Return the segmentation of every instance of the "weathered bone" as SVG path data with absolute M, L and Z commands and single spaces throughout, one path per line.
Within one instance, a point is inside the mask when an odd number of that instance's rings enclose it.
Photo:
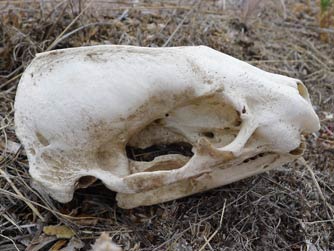
M 299 80 L 263 71 L 246 63 L 204 46 L 195 47 L 149 48 L 107 45 L 60 50 L 39 54 L 25 71 L 19 84 L 15 105 L 16 132 L 26 150 L 32 178 L 54 198 L 61 202 L 71 201 L 75 188 L 86 187 L 98 178 L 110 189 L 119 193 L 117 199 L 120 206 L 126 208 L 153 204 L 178 198 L 233 182 L 252 175 L 263 172 L 298 158 L 303 152 L 301 135 L 319 130 L 319 120 L 312 107 L 307 90 Z

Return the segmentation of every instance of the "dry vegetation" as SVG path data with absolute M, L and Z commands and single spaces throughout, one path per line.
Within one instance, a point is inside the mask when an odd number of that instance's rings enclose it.
M 59 1 L 13 1 L 0 1 L 0 143 L 2 147 L 0 158 L 0 250 L 26 250 L 30 251 L 47 250 L 80 250 L 89 250 L 92 242 L 104 231 L 110 233 L 112 239 L 126 250 L 176 250 L 180 251 L 207 250 L 334 250 L 334 244 L 334 107 L 334 55 L 333 44 L 334 28 L 329 24 L 319 25 L 320 5 L 314 1 L 258 1 L 242 1 L 249 3 L 248 7 L 244 4 L 228 4 L 234 1 L 162 1 L 137 1 L 136 5 L 125 1 L 88 1 L 71 0 Z M 20 75 L 36 53 L 46 50 L 96 44 L 125 44 L 145 46 L 171 46 L 204 44 L 248 62 L 266 70 L 302 79 L 310 91 L 314 106 L 322 122 L 322 130 L 307 137 L 308 149 L 305 155 L 309 168 L 301 161 L 283 167 L 277 170 L 207 192 L 172 202 L 129 210 L 122 210 L 116 206 L 114 195 L 98 182 L 88 189 L 76 191 L 74 200 L 67 204 L 60 204 L 31 189 L 27 160 L 22 147 L 13 154 L 3 150 L 14 142 L 19 142 L 15 136 L 13 118 L 13 104 L 17 85 Z M 60 234 L 55 237 L 52 225 L 61 225 Z

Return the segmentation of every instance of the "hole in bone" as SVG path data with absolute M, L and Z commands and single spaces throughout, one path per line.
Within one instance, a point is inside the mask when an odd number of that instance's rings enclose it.
M 76 186 L 78 188 L 86 188 L 94 183 L 97 179 L 96 177 L 92 176 L 84 176 L 80 177 L 77 181 Z
M 156 119 L 156 121 L 155 119 L 153 123 L 158 124 L 163 124 L 163 120 L 161 119 Z
M 234 121 L 233 122 L 233 126 L 238 127 L 240 126 L 242 122 L 241 117 L 241 116 L 240 112 L 236 110 L 236 112 L 237 116 L 236 116 Z
M 243 107 L 242 112 L 244 115 L 246 113 L 246 109 L 244 105 Z
M 145 148 L 140 148 L 128 145 L 126 147 L 127 157 L 132 160 L 139 161 L 153 161 L 156 157 L 164 155 L 175 154 L 179 154 L 184 156 L 191 157 L 193 156 L 192 147 L 192 145 L 186 142 L 176 142 L 178 143 L 164 144 L 159 144 L 155 145 Z
M 260 158 L 265 156 L 270 153 L 260 153 L 256 155 L 248 158 L 243 161 L 243 163 L 247 163 L 251 161 L 253 161 L 259 158 Z
M 234 124 L 233 125 L 237 127 L 239 127 L 240 126 L 242 122 L 240 118 L 237 118 L 234 122 Z
M 211 139 L 215 137 L 213 136 L 215 136 L 213 132 L 203 132 L 202 135 L 206 137 Z
M 39 132 L 37 132 L 35 133 L 38 140 L 43 146 L 48 146 L 49 144 L 49 142 L 43 134 Z

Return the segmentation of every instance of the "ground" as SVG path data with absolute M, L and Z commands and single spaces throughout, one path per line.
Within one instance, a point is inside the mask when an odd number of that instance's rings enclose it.
M 180 251 L 201 250 L 328 250 L 334 249 L 334 99 L 334 29 L 330 25 L 331 19 L 326 23 L 320 18 L 324 13 L 317 1 L 258 1 L 254 0 L 242 1 L 117 1 L 81 1 L 77 0 L 47 1 L 0 1 L 0 143 L 2 147 L 0 159 L 0 250 L 62 250 L 77 250 L 75 246 L 85 246 L 80 250 L 89 250 L 91 244 L 104 231 L 109 233 L 114 241 L 126 250 L 176 250 Z M 146 46 L 206 45 L 250 63 L 265 70 L 301 79 L 309 90 L 314 107 L 321 120 L 321 130 L 307 137 L 308 148 L 304 156 L 308 164 L 300 160 L 264 174 L 255 176 L 220 188 L 179 200 L 148 207 L 125 210 L 116 207 L 115 195 L 98 182 L 88 189 L 78 190 L 72 202 L 65 204 L 58 203 L 32 189 L 27 160 L 22 148 L 10 151 L 3 150 L 13 142 L 19 143 L 15 135 L 13 119 L 13 106 L 17 84 L 22 73 L 36 53 L 54 49 L 97 44 L 124 44 Z M 63 226 L 56 231 L 65 232 L 65 236 L 54 236 L 53 225 Z M 67 240 L 73 235 L 71 243 Z

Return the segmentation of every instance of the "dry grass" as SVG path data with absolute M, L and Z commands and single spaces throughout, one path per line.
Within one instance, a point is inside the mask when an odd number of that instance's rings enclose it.
M 0 250 L 49 250 L 52 245 L 54 250 L 59 250 L 67 245 L 70 251 L 85 244 L 81 250 L 88 250 L 91 243 L 104 231 L 110 233 L 114 241 L 123 246 L 125 250 L 177 250 L 181 251 L 202 250 L 334 250 L 334 172 L 334 72 L 333 27 L 319 29 L 317 18 L 319 5 L 309 1 L 265 1 L 249 1 L 251 5 L 230 5 L 228 1 L 147 1 L 134 4 L 129 2 L 94 1 L 85 9 L 89 2 L 72 0 L 50 1 L 25 1 L 0 1 L 0 143 L 2 147 L 0 161 Z M 14 132 L 13 115 L 13 104 L 17 85 L 20 75 L 36 53 L 51 49 L 110 43 L 148 46 L 207 45 L 253 64 L 263 69 L 302 79 L 310 91 L 315 108 L 322 122 L 321 131 L 308 136 L 308 150 L 305 156 L 310 166 L 305 167 L 305 162 L 296 162 L 269 173 L 257 176 L 204 193 L 168 203 L 129 210 L 122 210 L 115 205 L 114 194 L 99 183 L 85 190 L 76 191 L 74 200 L 67 204 L 60 204 L 31 189 L 27 160 L 21 147 L 13 154 L 5 152 L 3 148 L 11 142 L 18 142 Z M 43 227 L 57 224 L 66 225 L 76 232 L 69 245 L 67 240 L 43 234 Z M 319 36 L 326 31 L 328 42 L 320 41 Z

